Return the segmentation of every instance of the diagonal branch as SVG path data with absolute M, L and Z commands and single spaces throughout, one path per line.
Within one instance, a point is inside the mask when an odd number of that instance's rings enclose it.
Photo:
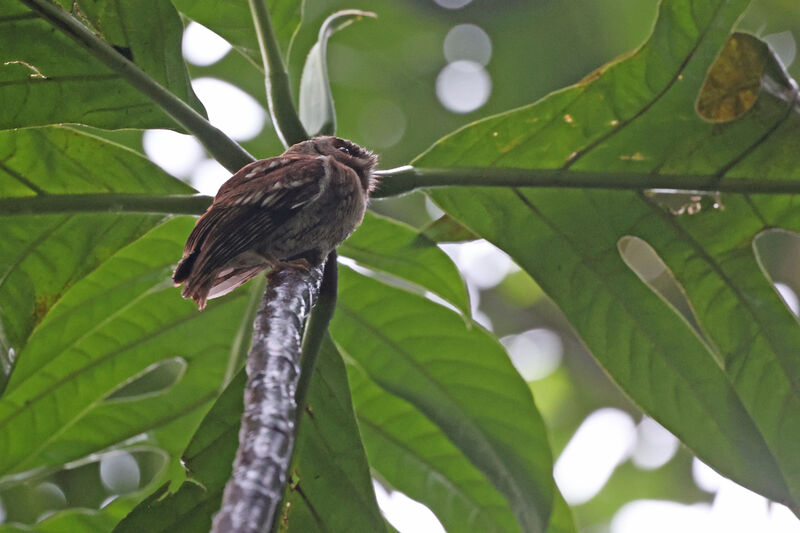
M 284 146 L 288 147 L 294 144 L 308 139 L 309 137 L 300 120 L 292 99 L 291 91 L 287 69 L 282 59 L 279 46 L 276 39 L 265 0 L 248 0 L 257 35 L 266 77 L 265 83 L 269 110 L 275 130 Z
M 41 17 L 66 34 L 131 85 L 147 96 L 177 122 L 198 139 L 212 156 L 229 171 L 235 172 L 255 159 L 237 143 L 207 121 L 204 117 L 126 58 L 60 6 L 49 0 L 20 0 Z
M 246 366 L 248 379 L 245 391 L 244 410 L 239 435 L 240 444 L 233 466 L 233 473 L 225 488 L 221 509 L 214 518 L 212 533 L 259 533 L 271 529 L 284 492 L 294 445 L 297 417 L 296 388 L 300 373 L 300 354 L 303 325 L 317 296 L 323 275 L 323 266 L 316 266 L 307 271 L 295 268 L 283 268 L 270 273 L 268 285 L 254 324 L 253 340 Z

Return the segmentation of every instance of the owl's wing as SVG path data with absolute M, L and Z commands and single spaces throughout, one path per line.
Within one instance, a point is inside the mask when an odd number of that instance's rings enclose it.
M 181 294 L 194 299 L 202 309 L 208 295 L 216 285 L 226 284 L 212 296 L 224 294 L 254 276 L 268 265 L 237 270 L 230 263 L 241 254 L 254 248 L 271 234 L 277 231 L 309 202 L 319 195 L 327 181 L 325 177 L 330 170 L 328 161 L 324 158 L 283 156 L 252 163 L 239 171 L 222 186 L 213 203 L 196 224 L 187 241 L 182 258 L 175 269 L 173 280 L 176 285 L 187 282 Z

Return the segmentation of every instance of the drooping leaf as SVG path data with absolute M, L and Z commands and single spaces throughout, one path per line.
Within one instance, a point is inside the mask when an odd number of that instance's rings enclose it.
M 646 194 L 633 192 L 453 188 L 432 190 L 432 197 L 451 215 L 510 254 L 560 306 L 600 363 L 627 394 L 718 471 L 770 498 L 796 506 L 800 498 L 800 458 L 795 449 L 800 436 L 800 360 L 796 357 L 800 328 L 761 271 L 752 247 L 753 239 L 767 227 L 800 228 L 800 210 L 795 196 L 733 195 L 723 197 L 724 211 L 708 208 L 695 215 L 674 216 Z M 652 38 L 638 52 L 593 74 L 583 82 L 531 106 L 487 119 L 445 138 L 415 162 L 417 166 L 490 166 L 717 176 L 723 181 L 744 178 L 800 179 L 800 163 L 795 148 L 800 140 L 796 87 L 770 57 L 765 60 L 760 92 L 751 107 L 736 120 L 714 125 L 700 118 L 693 107 L 710 67 L 747 2 L 673 0 L 662 3 Z M 705 338 L 699 337 L 684 319 L 652 292 L 622 260 L 616 244 L 625 236 L 636 236 L 650 243 L 683 287 Z
M 324 21 L 319 32 L 318 39 L 307 56 L 300 83 L 299 100 L 298 106 L 300 119 L 306 131 L 312 136 L 334 134 L 336 130 L 336 116 L 327 67 L 327 43 L 329 38 L 339 30 L 364 17 L 375 17 L 374 13 L 356 10 L 344 10 L 333 14 Z
M 383 531 L 383 519 L 378 508 L 371 482 L 367 460 L 356 422 L 344 364 L 332 341 L 327 337 L 321 347 L 307 398 L 307 408 L 301 417 L 292 470 L 293 480 L 287 490 L 283 517 L 277 531 L 292 533 L 363 531 Z M 313 517 L 313 527 L 307 527 L 296 520 L 297 513 Z
M 214 31 L 229 42 L 259 69 L 263 69 L 258 42 L 251 13 L 247 2 L 235 0 L 171 0 L 178 10 L 190 18 Z M 290 51 L 291 42 L 301 22 L 304 0 L 268 0 L 268 7 L 274 32 L 280 48 L 286 59 Z
M 0 212 L 0 306 L 0 349 L 5 354 L 18 354 L 34 326 L 39 323 L 65 291 L 118 250 L 163 220 L 163 215 L 128 214 L 122 215 L 109 213 L 5 216 Z M 52 127 L 0 132 L 0 196 L 7 198 L 88 193 L 117 193 L 168 194 L 192 192 L 191 188 L 168 175 L 143 157 L 129 150 L 101 139 L 63 127 Z
M 410 403 L 440 428 L 444 433 L 508 500 L 515 517 L 523 531 L 545 531 L 553 499 L 552 460 L 544 426 L 533 402 L 530 390 L 511 364 L 510 360 L 498 342 L 475 324 L 469 329 L 458 314 L 421 297 L 386 285 L 341 267 L 337 310 L 331 325 L 331 332 L 343 355 L 356 363 L 373 382 L 388 392 Z
M 309 408 L 302 412 L 292 472 L 293 482 L 288 485 L 285 505 L 276 527 L 276 531 L 304 533 L 314 532 L 383 531 L 383 523 L 370 482 L 369 471 L 353 413 L 344 365 L 330 341 L 323 343 L 309 389 L 307 401 Z M 241 414 L 245 373 L 241 371 L 209 412 L 187 449 L 184 458 L 192 480 L 185 483 L 178 491 L 163 498 L 157 493 L 141 504 L 115 529 L 116 533 L 140 531 L 191 532 L 208 530 L 214 513 L 218 510 L 225 484 L 230 476 L 232 462 L 238 446 L 238 431 Z
M 394 488 L 427 505 L 437 516 L 449 533 L 468 532 L 521 532 L 506 500 L 486 478 L 445 435 L 441 430 L 410 403 L 387 392 L 371 381 L 357 364 L 350 362 L 347 366 L 348 376 L 364 445 L 371 467 Z
M 169 277 L 195 219 L 183 216 L 163 224 L 113 256 L 69 290 L 36 329 L 22 352 L 0 403 L 0 474 L 7 475 L 60 466 L 147 432 L 149 442 L 176 457 L 183 450 L 197 424 L 218 393 L 227 365 L 231 341 L 235 336 L 247 305 L 247 291 L 236 292 L 200 313 L 191 302 L 182 299 Z M 185 370 L 175 383 L 158 393 L 115 399 L 108 397 L 158 361 L 176 357 L 185 362 Z
M 453 304 L 467 316 L 470 312 L 469 299 L 465 285 L 452 261 L 432 240 L 408 226 L 384 217 L 367 212 L 363 223 L 354 234 L 339 247 L 340 255 L 348 257 L 369 268 L 394 275 L 411 282 L 443 298 Z
M 19 1 L 2 0 L 3 17 L 0 21 L 0 65 L 0 129 L 63 123 L 77 123 L 109 129 L 122 128 L 181 128 L 146 96 L 130 85 L 65 34 L 40 17 Z M 82 0 L 68 6 L 76 20 L 80 21 L 158 82 L 201 113 L 205 113 L 202 105 L 192 91 L 181 52 L 182 23 L 171 3 L 166 0 L 145 0 L 134 2 L 118 0 Z

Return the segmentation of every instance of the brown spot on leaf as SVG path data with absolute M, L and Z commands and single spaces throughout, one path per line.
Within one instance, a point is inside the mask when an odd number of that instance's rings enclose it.
M 53 294 L 51 295 L 38 295 L 35 302 L 34 311 L 34 325 L 37 326 L 46 315 L 52 307 L 58 300 L 60 298 L 60 294 Z
M 769 50 L 765 43 L 750 34 L 736 33 L 729 38 L 720 54 L 710 68 L 696 103 L 696 110 L 701 117 L 712 122 L 726 122 L 734 120 L 750 109 L 757 99 L 761 85 L 761 80 L 769 55 Z

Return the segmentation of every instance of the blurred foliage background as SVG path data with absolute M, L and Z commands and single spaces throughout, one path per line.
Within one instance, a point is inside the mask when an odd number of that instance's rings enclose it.
M 329 68 L 337 110 L 339 135 L 374 149 L 381 157 L 381 169 L 406 164 L 441 137 L 470 122 L 538 100 L 550 92 L 574 84 L 605 63 L 641 44 L 652 28 L 657 8 L 657 0 L 372 0 L 315 0 L 307 2 L 303 23 L 293 44 L 289 65 L 296 89 L 306 52 L 314 42 L 322 19 L 336 10 L 354 8 L 377 12 L 379 18 L 366 20 L 336 35 L 329 46 Z M 637 436 L 610 466 L 613 472 L 596 495 L 572 506 L 577 522 L 584 532 L 606 531 L 613 516 L 625 503 L 637 499 L 657 499 L 688 503 L 713 501 L 714 494 L 699 487 L 692 474 L 692 455 L 667 437 L 652 445 L 647 436 L 661 435 L 608 379 L 559 312 L 527 274 L 514 267 L 502 253 L 485 243 L 446 246 L 467 279 L 477 317 L 504 341 L 512 355 L 549 351 L 552 364 L 530 381 L 536 402 L 547 424 L 555 458 L 559 456 L 586 418 L 599 409 L 612 408 L 627 414 L 637 427 Z M 40 515 L 68 505 L 97 507 L 107 498 L 143 486 L 158 468 L 160 457 L 138 456 L 137 482 L 130 486 L 97 481 L 102 464 L 94 463 L 56 475 L 60 489 L 52 490 L 45 482 L 27 491 L 0 492 L 8 519 L 31 523 Z M 759 0 L 753 3 L 738 25 L 740 30 L 750 31 L 770 42 L 785 62 L 793 62 L 800 33 L 800 4 L 795 0 Z M 472 60 L 487 93 L 485 102 L 464 113 L 447 109 L 436 90 L 444 70 L 457 60 Z M 243 56 L 232 50 L 217 62 L 204 66 L 188 63 L 192 78 L 214 78 L 236 84 L 264 107 L 263 74 Z M 800 243 L 795 237 L 774 235 L 760 243 L 762 258 L 773 279 L 800 293 Z M 373 202 L 375 210 L 422 228 L 441 214 L 420 192 L 405 197 Z M 267 119 L 261 132 L 242 143 L 255 157 L 267 157 L 283 151 Z M 209 162 L 198 156 L 174 174 L 197 186 L 209 177 Z M 142 151 L 141 131 L 102 133 Z M 463 39 L 446 51 L 447 35 L 461 25 L 470 25 Z M 662 460 L 646 460 L 648 446 L 662 449 Z M 789 69 L 795 78 L 800 77 L 800 61 L 794 61 Z M 217 168 L 210 172 L 219 183 L 227 176 Z

